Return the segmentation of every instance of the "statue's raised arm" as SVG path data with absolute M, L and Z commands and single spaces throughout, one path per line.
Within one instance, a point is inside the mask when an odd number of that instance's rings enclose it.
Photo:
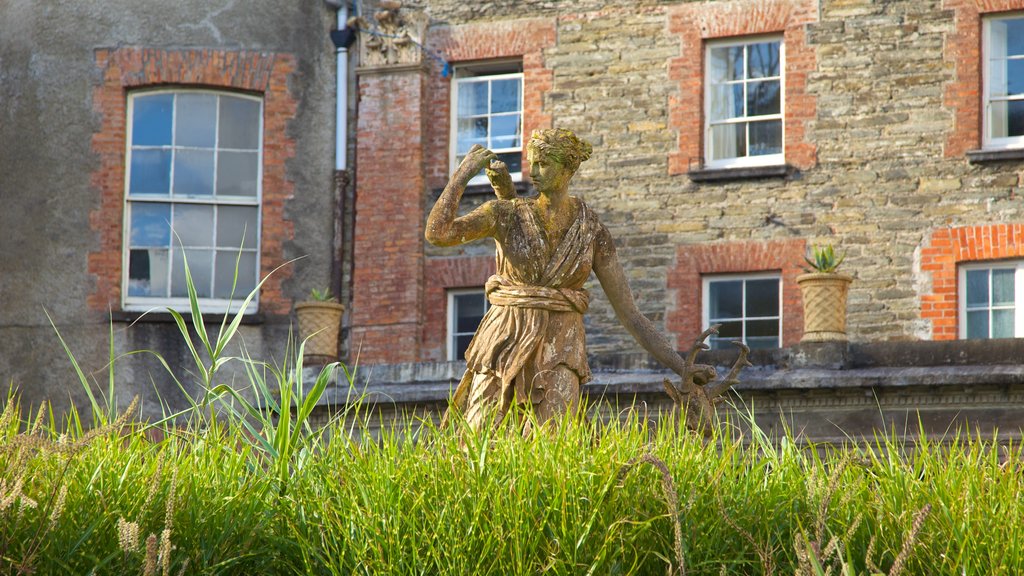
M 493 153 L 477 146 L 471 149 L 440 196 L 428 218 L 426 236 L 431 243 L 448 246 L 491 235 L 496 241 L 496 273 L 486 283 L 485 290 L 490 306 L 466 352 L 467 368 L 451 403 L 477 429 L 487 422 L 497 422 L 509 414 L 531 409 L 540 424 L 578 408 L 581 386 L 592 378 L 587 362 L 583 317 L 591 300 L 584 285 L 594 271 L 621 321 L 641 346 L 686 381 L 701 386 L 715 377 L 714 369 L 681 357 L 662 334 L 637 309 L 608 232 L 585 202 L 568 194 L 569 183 L 582 162 L 590 158 L 592 147 L 569 130 L 550 129 L 534 132 L 526 148 L 531 180 L 539 193 L 536 198 L 517 198 L 505 164 L 497 162 Z M 463 217 L 457 217 L 458 202 L 470 178 L 485 169 L 498 197 Z

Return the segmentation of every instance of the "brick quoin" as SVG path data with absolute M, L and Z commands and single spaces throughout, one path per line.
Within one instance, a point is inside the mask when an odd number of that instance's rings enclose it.
M 807 125 L 816 118 L 816 96 L 807 92 L 807 77 L 817 66 L 816 49 L 807 42 L 805 25 L 817 21 L 817 3 L 813 0 L 738 0 L 733 2 L 691 3 L 668 9 L 669 32 L 680 36 L 682 48 L 680 57 L 669 59 L 669 79 L 678 83 L 678 96 L 669 99 L 669 127 L 678 131 L 678 151 L 669 154 L 669 175 L 683 174 L 703 165 L 704 55 L 704 41 L 715 39 L 781 32 L 785 46 L 784 97 L 784 162 L 801 169 L 809 169 L 815 165 L 817 158 L 817 146 L 807 138 Z
M 265 274 L 284 263 L 284 242 L 293 237 L 293 223 L 284 217 L 284 204 L 293 194 L 294 183 L 287 177 L 284 163 L 295 154 L 295 141 L 285 136 L 288 124 L 296 115 L 297 101 L 289 92 L 288 81 L 296 69 L 296 58 L 290 54 L 206 49 L 168 50 L 138 47 L 95 50 L 95 60 L 101 79 L 93 91 L 93 105 L 100 122 L 99 130 L 92 137 L 92 150 L 99 156 L 99 167 L 91 174 L 91 185 L 100 191 L 100 207 L 90 213 L 90 227 L 100 235 L 99 249 L 88 254 L 88 272 L 95 277 L 95 289 L 87 299 L 88 308 L 101 312 L 120 309 L 121 297 L 125 170 L 127 94 L 132 89 L 159 87 L 211 88 L 262 94 L 264 103 L 261 272 Z M 272 315 L 288 314 L 291 303 L 282 292 L 282 283 L 292 272 L 286 267 L 268 278 L 260 292 L 260 311 Z
M 921 297 L 921 317 L 930 321 L 932 326 L 932 339 L 937 340 L 952 340 L 958 338 L 958 288 L 957 267 L 959 263 L 1014 258 L 1024 256 L 1024 224 L 996 224 L 992 225 L 944 228 L 933 231 L 929 244 L 921 250 L 921 271 L 932 276 L 932 292 Z
M 428 258 L 424 302 L 425 313 L 423 329 L 421 361 L 447 361 L 447 290 L 451 289 L 483 287 L 488 277 L 495 273 L 496 267 L 494 256 L 467 256 L 465 257 L 437 258 Z
M 478 23 L 430 29 L 427 47 L 441 55 L 452 65 L 469 62 L 484 62 L 488 60 L 518 58 L 522 60 L 523 72 L 523 134 L 527 139 L 533 130 L 552 127 L 552 117 L 543 111 L 543 97 L 553 86 L 553 71 L 544 66 L 543 50 L 556 44 L 556 24 L 554 18 L 532 18 L 507 21 Z M 449 174 L 451 78 L 442 77 L 436 65 L 429 78 L 429 121 L 427 129 L 427 168 L 428 186 L 434 189 L 445 186 Z M 524 148 L 523 165 L 525 170 L 526 165 Z
M 801 293 L 795 278 L 804 272 L 806 241 L 802 239 L 761 242 L 735 242 L 699 245 L 685 245 L 677 247 L 675 263 L 668 271 L 669 300 L 675 302 L 666 319 L 666 329 L 677 337 L 677 348 L 688 348 L 702 330 L 702 276 L 716 274 L 753 273 L 776 271 L 781 274 L 782 288 L 782 346 L 796 345 L 803 334 L 803 313 Z
M 1024 10 L 1024 0 L 945 0 L 943 7 L 954 11 L 954 31 L 947 35 L 944 50 L 944 59 L 953 65 L 955 72 L 945 88 L 943 104 L 954 112 L 954 128 L 947 138 L 943 154 L 947 157 L 958 157 L 971 150 L 980 148 L 982 143 L 982 96 L 983 92 L 982 77 L 982 18 L 986 15 L 1016 10 Z
M 418 361 L 422 319 L 424 242 L 424 198 L 426 191 L 423 174 L 424 86 L 424 70 L 419 65 L 359 71 L 360 114 L 357 121 L 356 176 L 357 193 L 355 210 L 358 215 L 354 232 L 353 294 L 351 316 L 351 347 L 361 363 L 390 363 Z

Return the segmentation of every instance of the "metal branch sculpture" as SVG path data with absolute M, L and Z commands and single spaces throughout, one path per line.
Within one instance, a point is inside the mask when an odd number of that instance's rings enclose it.
M 740 350 L 740 355 L 725 378 L 718 380 L 712 367 L 696 364 L 696 358 L 700 351 L 711 349 L 706 341 L 710 336 L 719 334 L 720 324 L 716 324 L 701 333 L 695 340 L 686 358 L 687 376 L 678 385 L 665 378 L 664 383 L 665 389 L 683 415 L 685 424 L 688 429 L 701 433 L 706 436 L 710 434 L 712 425 L 717 421 L 716 405 L 721 402 L 723 393 L 739 382 L 738 376 L 742 368 L 753 365 L 748 361 L 749 347 L 739 341 L 732 341 Z

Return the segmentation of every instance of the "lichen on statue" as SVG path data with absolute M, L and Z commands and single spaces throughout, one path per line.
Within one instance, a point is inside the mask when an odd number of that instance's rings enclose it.
M 581 387 L 592 378 L 587 362 L 583 317 L 591 298 L 584 286 L 593 271 L 621 322 L 633 336 L 655 358 L 681 376 L 706 382 L 715 376 L 712 367 L 688 364 L 649 320 L 638 311 L 608 231 L 591 208 L 568 192 L 569 183 L 581 164 L 591 156 L 592 146 L 567 129 L 535 130 L 527 146 L 530 178 L 539 194 L 536 198 L 517 198 L 507 167 L 489 150 L 475 145 L 462 161 L 432 209 L 427 221 L 426 239 L 435 245 L 452 246 L 491 236 L 496 242 L 496 273 L 486 281 L 485 292 L 490 304 L 466 352 L 467 369 L 455 392 L 450 407 L 459 411 L 475 429 L 487 422 L 500 422 L 505 416 L 520 409 L 533 411 L 537 424 L 557 420 L 561 415 L 578 411 Z M 457 217 L 458 204 L 469 180 L 484 169 L 498 197 L 463 216 Z

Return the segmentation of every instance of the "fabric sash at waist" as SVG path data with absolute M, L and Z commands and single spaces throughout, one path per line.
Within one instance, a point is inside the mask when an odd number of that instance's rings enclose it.
M 589 294 L 586 289 L 555 288 L 527 285 L 514 285 L 502 276 L 494 275 L 489 278 L 485 286 L 485 291 L 491 305 L 539 309 L 560 312 L 576 312 L 582 314 L 587 311 L 589 304 Z

